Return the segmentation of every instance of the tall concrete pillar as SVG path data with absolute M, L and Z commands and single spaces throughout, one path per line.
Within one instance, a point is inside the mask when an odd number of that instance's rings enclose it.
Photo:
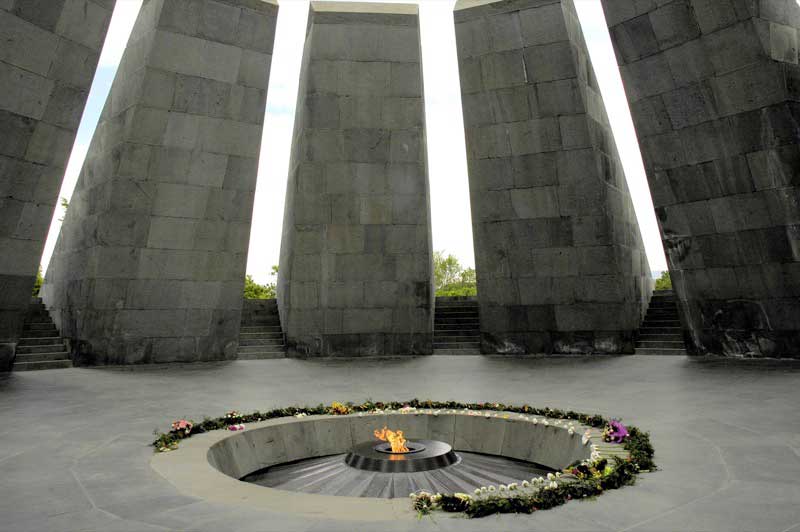
M 603 2 L 638 136 L 687 339 L 694 354 L 800 357 L 800 103 L 800 74 L 797 33 L 800 28 L 800 8 L 794 0 L 745 1 L 721 0 L 677 0 L 670 2 L 623 2 L 604 0 Z
M 623 170 L 572 0 L 555 1 L 517 0 L 498 2 L 459 0 L 454 14 L 466 136 L 483 353 L 629 353 L 650 293 L 650 272 Z
M 30 301 L 32 289 L 65 170 L 105 38 L 115 0 L 5 0 L 0 2 L 0 158 L 0 371 L 11 357 L 22 327 L 22 319 Z
M 312 2 L 302 65 L 285 212 L 278 285 L 279 308 L 290 352 L 302 356 L 347 356 L 393 354 L 429 354 L 432 349 L 432 279 L 431 244 L 418 17 L 416 5 Z
M 119 364 L 226 359 L 236 357 L 246 257 L 278 5 L 260 0 L 145 0 L 129 41 L 82 170 L 46 278 L 42 294 L 64 336 L 71 338 L 76 362 L 84 364 Z

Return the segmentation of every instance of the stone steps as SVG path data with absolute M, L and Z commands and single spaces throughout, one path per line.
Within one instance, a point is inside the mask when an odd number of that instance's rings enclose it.
M 680 321 L 676 320 L 648 319 L 646 318 L 642 325 L 649 327 L 655 327 L 662 328 L 666 327 L 675 328 L 680 328 Z
M 674 317 L 677 316 L 677 307 L 664 307 L 655 309 L 651 307 L 648 309 L 647 316 L 655 317 L 662 316 Z
M 436 341 L 447 342 L 479 342 L 480 338 L 479 334 L 463 334 L 463 330 L 461 335 L 453 335 L 443 336 L 437 337 Z
M 434 326 L 435 331 L 460 331 L 463 335 L 463 331 L 479 331 L 480 326 L 479 322 L 453 323 L 435 323 Z
M 257 327 L 280 327 L 281 325 L 279 321 L 273 318 L 269 320 L 264 320 L 248 321 L 248 326 Z
M 462 348 L 456 349 L 438 348 L 434 348 L 434 355 L 455 356 L 472 356 L 481 355 L 479 348 L 469 349 Z
M 239 346 L 238 352 L 241 353 L 270 352 L 275 351 L 282 351 L 284 347 L 283 341 L 279 343 L 258 345 Z
M 685 356 L 686 354 L 677 306 L 673 293 L 665 291 L 654 294 L 644 320 L 640 328 L 636 344 L 636 353 L 642 355 L 671 356 Z
M 434 350 L 439 349 L 449 349 L 453 350 L 466 349 L 480 349 L 480 340 L 472 342 L 438 342 L 434 341 L 433 346 Z
M 240 339 L 278 339 L 283 340 L 283 332 L 278 332 L 271 331 L 267 332 L 245 333 L 240 333 Z
M 56 369 L 72 367 L 72 362 L 65 344 L 41 300 L 37 298 L 29 307 L 24 324 L 22 336 L 16 348 L 16 356 L 11 371 L 26 371 L 50 369 Z
M 637 347 L 646 348 L 656 348 L 679 349 L 683 349 L 684 345 L 683 341 L 659 341 L 641 340 L 637 342 Z
M 22 337 L 25 338 L 53 337 L 58 336 L 58 332 L 54 326 L 50 325 L 47 329 L 30 329 L 26 328 L 23 330 Z
M 59 344 L 63 343 L 63 338 L 56 336 L 51 337 L 38 337 L 30 338 L 26 337 L 20 338 L 17 348 L 19 349 L 20 346 L 33 346 L 46 345 Z
M 274 345 L 283 345 L 283 338 L 282 334 L 271 337 L 259 338 L 240 338 L 239 346 L 243 346 Z
M 73 367 L 71 359 L 62 359 L 60 360 L 52 360 L 36 362 L 15 362 L 13 365 L 12 371 L 16 372 L 19 371 L 26 371 L 69 368 Z
M 437 328 L 435 332 L 438 337 L 465 336 L 471 336 L 476 329 L 470 325 L 468 326 L 459 327 L 453 328 L 449 328 L 445 329 Z
M 682 335 L 672 334 L 640 334 L 638 340 L 644 342 L 678 342 L 682 343 L 683 339 Z
M 16 351 L 17 356 L 21 355 L 45 353 L 55 353 L 57 352 L 67 354 L 66 348 L 63 343 L 52 343 L 54 344 L 34 345 L 26 345 L 22 346 L 18 345 Z
M 253 333 L 276 334 L 282 334 L 281 326 L 243 326 L 239 329 L 241 333 L 246 333 L 250 334 Z
M 433 342 L 434 354 L 449 355 L 475 355 L 480 354 L 480 322 L 478 302 L 474 299 L 466 299 L 436 298 L 434 322 L 434 335 Z
M 678 306 L 672 301 L 658 300 L 660 299 L 653 298 L 650 303 L 649 308 L 654 310 L 661 309 L 674 309 Z
M 243 318 L 240 329 L 239 344 L 237 354 L 238 360 L 261 360 L 281 358 L 285 358 L 285 344 L 276 302 L 250 312 L 247 318 Z
M 28 354 L 21 354 L 17 353 L 15 360 L 15 364 L 20 363 L 51 361 L 61 361 L 65 360 L 69 361 L 68 354 L 65 349 L 64 351 L 54 352 L 43 352 Z
M 687 354 L 684 348 L 677 349 L 655 348 L 640 348 L 637 344 L 636 351 L 636 355 L 668 356 L 686 356 Z
M 57 330 L 51 320 L 47 321 L 33 322 L 28 322 L 26 325 L 26 329 L 31 330 Z
M 283 349 L 279 351 L 269 352 L 247 353 L 239 353 L 237 356 L 238 360 L 259 360 L 278 359 L 287 357 Z

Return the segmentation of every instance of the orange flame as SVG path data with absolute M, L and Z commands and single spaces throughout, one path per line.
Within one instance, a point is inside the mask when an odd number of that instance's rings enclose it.
M 389 430 L 385 425 L 384 428 L 380 430 L 374 430 L 374 436 L 380 440 L 389 442 L 393 453 L 405 453 L 410 451 L 405 445 L 406 440 L 403 435 L 403 431 L 400 430 L 396 431 Z

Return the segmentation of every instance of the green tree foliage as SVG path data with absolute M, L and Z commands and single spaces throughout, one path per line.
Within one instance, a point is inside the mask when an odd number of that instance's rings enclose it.
M 434 276 L 436 292 L 436 296 L 477 296 L 476 279 L 475 269 L 471 268 L 463 269 L 456 257 L 452 255 L 445 256 L 444 252 L 436 251 L 434 254 Z
M 655 290 L 672 290 L 672 284 L 669 271 L 663 271 L 661 277 L 656 280 L 655 286 Z
M 32 293 L 34 297 L 38 296 L 42 285 L 44 281 L 42 273 L 41 265 L 38 269 L 36 278 Z
M 64 209 L 64 216 L 66 215 L 66 212 L 69 206 L 69 202 L 66 197 L 61 197 L 60 203 L 62 208 Z M 59 217 L 59 221 L 62 222 L 64 221 L 64 217 L 60 218 Z
M 259 284 L 254 281 L 251 275 L 246 275 L 244 287 L 244 299 L 272 299 L 276 298 L 276 283 L 271 283 L 264 285 Z M 276 276 L 278 272 L 278 266 L 273 264 L 271 276 Z

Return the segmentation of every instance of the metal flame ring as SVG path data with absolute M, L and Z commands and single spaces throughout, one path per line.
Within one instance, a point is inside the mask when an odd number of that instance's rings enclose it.
M 426 446 L 420 443 L 407 441 L 405 444 L 409 451 L 399 453 L 392 451 L 391 443 L 387 442 L 383 442 L 373 447 L 373 449 L 379 452 L 384 453 L 395 455 L 404 455 L 416 453 L 426 450 Z

